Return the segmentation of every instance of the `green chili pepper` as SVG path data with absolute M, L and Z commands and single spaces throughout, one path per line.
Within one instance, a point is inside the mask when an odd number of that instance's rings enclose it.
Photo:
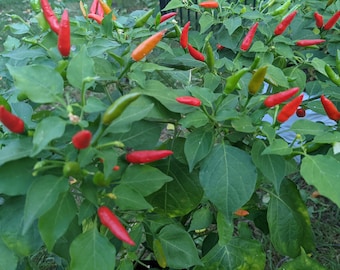
M 263 84 L 267 69 L 267 66 L 262 66 L 264 67 L 260 67 L 253 75 L 248 85 L 248 89 L 249 93 L 253 95 L 257 93 L 260 89 L 262 85 Z
M 245 73 L 249 71 L 249 69 L 247 68 L 241 68 L 243 69 L 239 70 L 235 73 L 227 78 L 225 87 L 224 92 L 225 94 L 229 94 L 233 91 L 234 91 L 237 86 L 238 83 L 241 78 Z
M 215 71 L 215 62 L 214 53 L 211 45 L 209 41 L 207 41 L 205 45 L 206 56 L 206 60 L 205 60 L 207 65 L 208 65 L 210 71 L 213 72 Z
M 106 180 L 103 172 L 99 171 L 98 171 L 94 174 L 93 179 L 93 183 L 98 186 L 107 186 L 109 185 L 109 181 Z
M 71 176 L 75 178 L 78 178 L 82 176 L 82 174 L 80 166 L 78 162 L 72 161 L 68 161 L 70 162 L 66 162 L 63 167 L 63 174 L 65 177 L 69 177 Z
M 330 80 L 338 86 L 340 86 L 340 77 L 327 63 L 325 66 L 325 71 L 327 74 Z
M 288 9 L 291 3 L 291 0 L 289 0 L 287 1 L 279 7 L 272 12 L 271 11 L 270 15 L 274 16 L 282 14 Z
M 121 115 L 128 105 L 137 99 L 141 94 L 142 93 L 130 93 L 128 94 L 120 97 L 111 104 L 104 114 L 102 120 L 103 124 L 107 125 L 111 124 L 111 122 Z
M 336 67 L 339 74 L 340 74 L 340 51 L 338 48 L 336 56 Z
M 326 7 L 327 7 L 334 3 L 336 1 L 334 0 L 328 0 L 327 5 L 326 3 Z
M 0 107 L 2 104 L 7 111 L 11 112 L 11 107 L 5 98 L 0 95 Z
M 155 9 L 151 9 L 148 11 L 141 17 L 135 22 L 134 28 L 139 28 L 145 25 L 145 24 L 151 16 L 153 14 L 154 10 Z
M 30 0 L 30 5 L 34 12 L 39 13 L 41 9 L 40 0 Z

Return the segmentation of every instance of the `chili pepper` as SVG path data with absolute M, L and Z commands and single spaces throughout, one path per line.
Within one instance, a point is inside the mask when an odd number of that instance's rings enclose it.
M 242 68 L 242 69 L 237 71 L 237 72 L 230 76 L 226 79 L 226 83 L 224 91 L 225 94 L 228 94 L 235 90 L 239 81 L 244 74 L 250 70 L 247 68 Z
M 145 24 L 151 16 L 153 14 L 154 10 L 155 9 L 150 9 L 149 11 L 144 14 L 135 22 L 134 28 L 138 28 L 144 26 Z
M 305 39 L 307 40 L 299 40 L 294 43 L 298 46 L 299 46 L 303 47 L 316 45 L 322 43 L 326 41 L 327 40 L 321 39 L 307 39 L 309 40 Z
M 111 13 L 112 11 L 108 4 L 102 0 L 99 0 L 99 3 L 102 9 L 104 14 L 106 15 Z M 116 20 L 116 17 L 113 13 L 112 16 L 112 20 Z
M 215 68 L 215 59 L 213 50 L 211 45 L 209 41 L 208 40 L 205 44 L 206 59 L 206 64 L 207 64 L 210 71 L 213 72 L 214 72 Z
M 217 50 L 221 50 L 225 48 L 223 45 L 219 44 L 216 45 Z
M 20 118 L 7 110 L 6 109 L 4 105 L 0 105 L 0 122 L 9 130 L 14 133 L 23 133 L 25 130 L 24 121 Z
M 184 49 L 188 47 L 188 34 L 190 26 L 190 21 L 189 21 L 184 25 L 180 38 L 180 44 L 182 47 Z
M 136 100 L 136 99 L 142 94 L 134 92 L 136 93 L 130 93 L 122 96 L 117 99 L 108 107 L 103 116 L 102 120 L 103 124 L 107 125 L 111 124 L 111 122 L 120 116 L 129 104 Z
M 305 117 L 306 113 L 305 109 L 303 108 L 298 108 L 296 111 L 296 116 L 299 117 Z
M 340 86 L 340 76 L 337 74 L 336 73 L 327 63 L 325 66 L 325 71 L 327 74 L 329 78 L 332 82 L 338 86 Z
M 204 62 L 205 60 L 205 56 L 199 51 L 193 47 L 189 44 L 186 46 L 188 46 L 188 50 L 190 55 L 195 59 L 199 61 L 200 61 Z
M 95 185 L 98 186 L 102 186 L 100 187 L 107 186 L 110 184 L 110 181 L 106 181 L 104 173 L 100 171 L 96 171 L 96 173 L 94 175 L 92 180 Z
M 11 112 L 11 108 L 8 102 L 4 97 L 0 95 L 0 106 L 2 106 L 9 112 Z
M 71 177 L 69 176 L 76 178 L 80 177 L 82 173 L 81 170 L 79 163 L 74 161 L 69 161 L 65 163 L 63 167 L 63 175 L 66 177 Z
M 336 23 L 340 17 L 340 11 L 337 11 L 325 24 L 323 28 L 326 30 L 330 30 Z
M 50 26 L 51 30 L 55 32 L 57 35 L 59 32 L 59 24 L 58 20 L 49 3 L 48 0 L 41 0 L 41 6 L 44 16 L 46 20 Z
M 199 6 L 205 8 L 217 8 L 219 7 L 219 3 L 215 1 L 204 1 L 200 3 L 199 2 Z
M 314 16 L 316 25 L 318 28 L 322 28 L 324 23 L 323 16 L 316 11 L 315 13 L 314 11 Z
M 243 217 L 249 215 L 249 212 L 247 210 L 241 209 L 236 210 L 234 213 L 237 217 L 238 216 Z
M 339 74 L 340 74 L 340 50 L 338 49 L 337 48 L 336 59 L 336 67 Z
M 272 12 L 271 11 L 270 15 L 274 16 L 282 14 L 288 9 L 291 3 L 291 0 L 289 0 L 287 1 L 279 7 Z
M 83 2 L 81 0 L 79 3 L 81 12 L 84 18 L 87 18 L 87 13 Z
M 93 1 L 90 8 L 89 13 L 96 14 L 97 14 L 97 9 L 99 1 L 100 0 L 93 0 Z
M 297 13 L 297 9 L 286 16 L 276 27 L 274 31 L 274 34 L 277 35 L 281 35 L 286 29 L 290 24 L 296 15 Z
M 167 13 L 161 16 L 160 19 L 160 23 L 164 22 L 165 21 L 170 19 L 171 18 L 176 16 L 177 14 L 177 12 L 171 12 Z
M 117 217 L 109 208 L 105 206 L 100 206 L 97 212 L 101 223 L 110 230 L 112 234 L 122 241 L 130 245 L 135 246 L 135 242 L 132 240 L 124 226 L 121 223 Z
M 131 58 L 135 61 L 139 61 L 141 60 L 154 49 L 159 42 L 160 42 L 164 35 L 167 30 L 165 29 L 163 30 L 158 32 L 147 39 L 145 40 L 134 49 L 131 55 Z
M 88 16 L 88 18 L 95 20 L 98 24 L 102 24 L 103 18 L 103 17 L 97 14 L 91 13 L 89 13 Z
M 138 164 L 147 163 L 153 162 L 167 157 L 173 154 L 173 151 L 169 150 L 140 150 L 138 151 L 134 151 L 126 154 L 126 160 L 130 163 L 134 163 Z
M 267 69 L 267 66 L 263 66 L 258 69 L 257 69 L 250 80 L 250 81 L 248 85 L 248 89 L 249 93 L 253 95 L 257 93 L 262 85 L 263 84 Z
M 189 96 L 180 96 L 182 97 L 178 97 L 177 96 L 176 101 L 183 104 L 194 106 L 198 106 L 197 107 L 201 106 L 201 100 L 197 98 Z
M 40 0 L 30 0 L 30 5 L 34 12 L 39 13 L 41 9 Z
M 82 149 L 86 148 L 90 145 L 92 137 L 92 133 L 90 131 L 86 130 L 84 130 L 77 132 L 72 138 L 72 142 L 75 148 L 78 149 Z
M 339 121 L 340 119 L 340 113 L 335 105 L 331 100 L 327 98 L 323 95 L 321 95 L 321 102 L 328 117 L 333 120 L 335 121 Z
M 301 94 L 301 95 L 295 98 L 283 106 L 279 113 L 278 112 L 277 120 L 278 122 L 282 123 L 286 121 L 296 112 L 297 108 L 301 105 L 303 98 L 303 94 Z
M 259 23 L 257 21 L 249 30 L 242 42 L 240 48 L 243 51 L 247 51 L 250 47 L 252 43 L 254 37 Z
M 327 5 L 326 3 L 326 8 L 335 2 L 335 0 L 328 0 Z
M 58 49 L 60 53 L 63 57 L 68 57 L 70 53 L 71 47 L 71 41 L 70 24 L 68 12 L 66 9 L 63 12 L 61 19 L 60 24 L 58 39 Z
M 273 94 L 267 97 L 264 101 L 264 105 L 267 107 L 273 107 L 277 105 L 282 103 L 295 95 L 299 90 L 298 86 L 284 91 Z

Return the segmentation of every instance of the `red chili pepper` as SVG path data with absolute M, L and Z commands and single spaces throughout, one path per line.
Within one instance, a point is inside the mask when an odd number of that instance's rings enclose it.
M 314 16 L 316 25 L 318 28 L 322 28 L 324 23 L 323 16 L 316 11 L 315 13 L 314 11 Z
M 331 100 L 327 98 L 323 95 L 321 95 L 321 102 L 323 106 L 325 111 L 329 118 L 335 121 L 339 121 L 340 119 L 340 113 L 335 105 Z
M 177 102 L 188 105 L 195 106 L 199 107 L 201 104 L 201 100 L 197 98 L 190 96 L 180 96 L 182 97 L 177 97 L 176 100 Z
M 285 122 L 286 121 L 296 112 L 297 108 L 301 105 L 303 98 L 303 94 L 301 94 L 301 95 L 295 98 L 291 101 L 283 106 L 277 117 L 277 121 L 281 123 Z
M 7 129 L 14 133 L 23 133 L 25 130 L 24 122 L 22 119 L 8 111 L 6 109 L 3 105 L 0 105 L 0 120 Z
M 254 37 L 259 23 L 257 21 L 249 30 L 242 42 L 240 48 L 243 51 L 247 51 L 250 47 L 252 43 Z
M 324 28 L 326 30 L 330 30 L 336 23 L 340 17 L 340 11 L 338 11 L 325 23 Z
M 282 103 L 295 95 L 299 90 L 298 86 L 284 91 L 273 94 L 267 97 L 264 101 L 264 105 L 267 107 L 273 107 L 277 105 Z
M 63 12 L 61 19 L 60 24 L 58 39 L 58 49 L 60 53 L 63 57 L 68 57 L 70 53 L 71 47 L 71 41 L 70 24 L 68 12 L 66 9 Z
M 88 147 L 90 145 L 92 137 L 92 133 L 90 131 L 86 130 L 82 130 L 75 134 L 72 138 L 72 142 L 75 148 L 79 149 L 83 149 Z
M 98 4 L 96 14 L 102 17 L 104 17 L 105 13 L 103 8 L 102 5 Z
M 274 31 L 274 34 L 277 35 L 281 35 L 286 29 L 290 24 L 296 15 L 297 14 L 297 10 L 294 11 L 286 16 L 276 27 Z
M 90 8 L 89 13 L 95 14 L 97 13 L 97 9 L 99 1 L 100 0 L 93 0 L 93 1 Z
M 216 45 L 217 50 L 221 50 L 225 48 L 223 45 L 219 44 Z
M 295 45 L 303 47 L 315 45 L 325 42 L 327 40 L 321 39 L 311 39 L 307 40 L 300 40 L 296 41 Z
M 305 109 L 303 108 L 298 108 L 296 111 L 297 118 L 298 117 L 305 117 L 306 113 Z
M 130 163 L 137 163 L 137 164 L 153 162 L 164 158 L 173 154 L 173 151 L 169 150 L 140 150 L 138 151 L 134 151 L 127 154 L 126 155 L 126 160 Z
M 111 231 L 113 235 L 114 235 L 119 239 L 124 242 L 130 245 L 134 246 L 136 245 L 125 228 L 121 223 L 117 217 L 109 208 L 105 206 L 100 206 L 97 212 L 101 223 Z
M 180 38 L 180 44 L 184 49 L 188 47 L 188 34 L 190 26 L 190 21 L 188 21 L 184 26 L 182 30 L 182 32 Z
M 103 16 L 97 15 L 99 14 L 89 13 L 88 16 L 88 18 L 95 20 L 98 24 L 102 24 L 103 18 L 104 20 Z
M 193 47 L 189 44 L 186 46 L 188 46 L 188 50 L 190 55 L 195 59 L 199 61 L 200 61 L 204 62 L 205 60 L 205 56 L 199 51 Z
M 53 10 L 48 1 L 49 0 L 41 0 L 41 6 L 43 13 L 44 16 L 46 20 L 50 26 L 51 30 L 55 32 L 57 35 L 59 32 L 59 24 L 58 19 L 53 11 Z
M 167 13 L 161 16 L 160 19 L 160 23 L 161 23 L 171 18 L 176 16 L 177 14 L 177 12 L 171 12 Z
M 214 1 L 205 1 L 200 3 L 199 2 L 199 6 L 203 7 L 204 8 L 217 8 L 219 7 L 219 3 Z

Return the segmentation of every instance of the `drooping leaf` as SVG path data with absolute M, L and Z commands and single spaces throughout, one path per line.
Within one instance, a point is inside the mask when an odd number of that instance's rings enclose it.
M 152 209 L 152 207 L 144 198 L 141 193 L 140 193 L 131 187 L 127 185 L 117 185 L 113 190 L 113 192 L 117 198 L 116 199 L 116 203 L 119 208 L 123 210 L 148 210 Z

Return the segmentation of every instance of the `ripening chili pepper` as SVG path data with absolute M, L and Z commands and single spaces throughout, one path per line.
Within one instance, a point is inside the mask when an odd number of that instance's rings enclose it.
M 139 18 L 135 23 L 134 28 L 138 28 L 144 26 L 153 13 L 154 11 L 154 9 L 151 9 L 148 11 Z
M 59 32 L 59 24 L 58 19 L 53 11 L 53 10 L 48 1 L 49 0 L 41 0 L 41 6 L 44 16 L 46 20 L 50 26 L 51 30 L 55 32 L 57 35 Z
M 286 2 L 269 14 L 271 14 L 273 16 L 279 15 L 284 13 L 289 7 L 291 3 L 291 0 L 287 0 L 289 1 L 284 1 Z
M 326 41 L 327 40 L 321 39 L 307 39 L 309 40 L 305 39 L 307 40 L 299 40 L 295 42 L 296 45 L 302 47 L 317 45 Z
M 105 206 L 100 206 L 97 212 L 101 223 L 110 230 L 112 234 L 122 241 L 130 245 L 135 246 L 135 242 L 134 242 L 125 228 L 121 223 L 117 217 L 109 208 Z
M 188 45 L 188 50 L 190 55 L 195 59 L 199 61 L 200 61 L 204 62 L 205 60 L 205 56 L 199 51 L 192 46 L 193 45 L 188 44 L 187 47 Z
M 22 119 L 8 111 L 5 107 L 6 106 L 0 105 L 0 122 L 9 130 L 14 133 L 23 133 L 25 130 L 24 122 Z
M 180 96 L 182 97 L 177 97 L 176 100 L 177 102 L 188 105 L 195 106 L 199 106 L 197 107 L 201 106 L 201 100 L 197 98 L 189 96 Z
M 296 111 L 296 116 L 299 117 L 305 117 L 306 113 L 305 109 L 303 108 L 298 108 Z
M 238 83 L 242 76 L 250 70 L 247 68 L 242 68 L 242 69 L 237 71 L 237 72 L 230 76 L 226 79 L 226 83 L 224 91 L 225 94 L 229 94 L 236 89 Z
M 303 98 L 303 94 L 301 94 L 301 95 L 295 98 L 283 106 L 279 113 L 278 112 L 277 120 L 278 122 L 282 123 L 286 121 L 296 112 L 297 108 L 301 105 Z
M 70 24 L 68 12 L 66 9 L 63 12 L 61 19 L 60 24 L 58 39 L 58 49 L 60 53 L 63 57 L 68 57 L 70 53 L 71 47 L 71 41 Z
M 296 94 L 298 93 L 299 89 L 300 88 L 296 87 L 284 91 L 273 94 L 267 97 L 264 101 L 264 105 L 267 107 L 273 107 L 282 103 L 292 97 Z
M 323 95 L 321 95 L 321 102 L 328 117 L 333 120 L 335 121 L 339 121 L 340 119 L 340 113 L 335 105 L 331 100 L 327 98 Z
M 160 160 L 169 156 L 173 154 L 173 151 L 169 150 L 140 150 L 138 151 L 134 151 L 126 154 L 126 160 L 130 163 L 134 163 L 139 164 L 148 163 Z
M 158 32 L 147 39 L 145 40 L 134 49 L 131 55 L 131 58 L 135 61 L 139 61 L 141 60 L 154 49 L 159 42 L 160 42 L 164 35 L 167 30 L 165 29 L 163 30 Z
M 257 93 L 260 89 L 264 81 L 267 69 L 267 66 L 263 66 L 258 69 L 257 69 L 250 80 L 248 85 L 248 89 L 249 93 L 253 95 Z
M 102 0 L 99 0 L 99 3 L 102 9 L 104 14 L 106 15 L 111 13 L 112 11 L 108 4 Z M 112 20 L 116 20 L 116 17 L 113 13 L 112 16 Z
M 188 21 L 184 26 L 182 30 L 182 32 L 180 38 L 180 44 L 184 49 L 188 47 L 188 34 L 190 26 L 190 21 Z
M 80 1 L 79 3 L 81 12 L 84 18 L 87 18 L 87 14 L 83 1 Z
M 234 213 L 237 217 L 238 216 L 243 217 L 249 215 L 249 212 L 247 210 L 241 209 L 236 210 Z
M 102 7 L 98 1 L 98 3 L 96 13 L 97 14 L 102 17 L 104 17 L 105 13 L 104 15 L 104 11 Z
M 325 66 L 325 71 L 328 76 L 330 80 L 338 86 L 340 86 L 340 77 L 327 63 Z
M 219 7 L 219 3 L 215 1 L 204 1 L 200 3 L 199 2 L 199 6 L 205 8 L 217 8 Z
M 177 14 L 177 12 L 171 12 L 167 13 L 161 16 L 160 19 L 160 23 L 164 22 L 165 21 L 170 19 L 171 18 L 175 17 Z
M 90 8 L 89 13 L 96 14 L 97 14 L 97 9 L 99 1 L 100 0 L 93 0 L 93 1 Z
M 101 16 L 97 14 L 91 13 L 89 13 L 87 17 L 94 20 L 99 24 L 102 24 L 102 22 L 104 18 Z
M 297 9 L 286 16 L 276 27 L 274 31 L 274 34 L 277 35 L 281 35 L 283 33 L 293 20 L 297 13 Z
M 111 122 L 120 116 L 127 107 L 130 104 L 138 98 L 141 94 L 136 92 L 132 93 L 130 93 L 122 96 L 115 100 L 107 109 L 103 115 L 102 122 L 103 124 L 107 125 L 111 124 Z
M 318 28 L 322 28 L 324 23 L 323 16 L 319 13 L 316 11 L 315 10 L 314 15 L 316 25 Z
M 92 137 L 92 133 L 88 130 L 84 130 L 77 132 L 72 138 L 72 142 L 75 148 L 78 149 L 82 149 L 86 148 L 90 145 Z
M 249 30 L 242 42 L 240 48 L 243 51 L 247 51 L 250 47 L 252 43 L 254 37 L 259 23 L 257 21 Z
M 337 11 L 324 25 L 323 29 L 328 30 L 330 30 L 336 23 L 340 17 L 340 11 Z

